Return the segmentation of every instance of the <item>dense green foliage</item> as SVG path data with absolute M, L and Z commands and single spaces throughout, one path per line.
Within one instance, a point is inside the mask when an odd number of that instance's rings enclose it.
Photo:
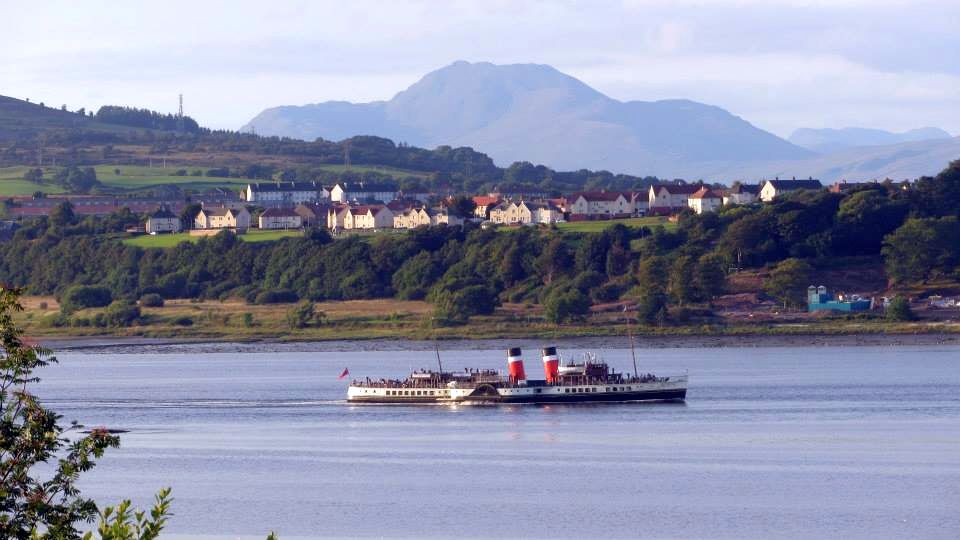
M 149 129 L 172 131 L 183 131 L 189 133 L 195 133 L 202 132 L 199 124 L 191 117 L 185 116 L 181 119 L 175 114 L 163 114 L 146 109 L 139 109 L 131 107 L 111 106 L 101 106 L 94 116 L 96 120 L 106 123 Z
M 60 425 L 61 416 L 43 406 L 30 389 L 39 381 L 34 371 L 56 361 L 44 348 L 23 343 L 22 330 L 13 321 L 13 314 L 23 309 L 19 302 L 20 291 L 0 287 L 0 417 L 0 538 L 81 539 L 79 528 L 99 514 L 95 502 L 83 497 L 76 486 L 80 475 L 92 469 L 105 450 L 119 445 L 119 439 L 101 427 L 81 435 L 76 422 L 66 429 Z M 163 490 L 158 498 L 158 505 L 149 517 L 137 517 L 134 524 L 129 517 L 129 502 L 122 503 L 123 517 L 104 510 L 98 537 L 103 539 L 156 538 L 163 527 L 169 508 L 169 490 Z M 91 531 L 82 537 L 88 539 L 95 537 Z
M 103 307 L 109 305 L 112 300 L 112 295 L 109 288 L 101 286 L 89 286 L 79 285 L 68 288 L 60 300 L 61 310 L 65 313 L 70 313 L 80 309 L 96 307 Z
M 376 298 L 426 299 L 434 304 L 438 321 L 460 323 L 475 315 L 489 314 L 503 302 L 543 304 L 551 322 L 574 321 L 588 314 L 590 306 L 628 298 L 638 302 L 639 318 L 651 324 L 664 324 L 671 312 L 667 307 L 708 302 L 724 291 L 726 269 L 736 265 L 771 268 L 764 292 L 785 305 L 803 303 L 803 293 L 817 267 L 847 255 L 881 256 L 881 249 L 890 277 L 901 282 L 939 277 L 955 279 L 960 260 L 960 228 L 955 215 L 924 217 L 923 197 L 890 183 L 865 186 L 851 193 L 798 192 L 772 203 L 724 208 L 719 213 L 683 214 L 675 230 L 612 226 L 599 233 L 571 233 L 549 228 L 521 228 L 507 233 L 468 226 L 423 228 L 404 234 L 351 237 L 334 241 L 324 231 L 268 243 L 247 243 L 228 233 L 167 249 L 146 249 L 125 245 L 113 238 L 96 234 L 99 222 L 80 221 L 67 210 L 18 230 L 12 241 L 0 245 L 0 280 L 40 294 L 56 294 L 70 311 L 90 304 L 71 287 L 99 287 L 100 305 L 108 298 L 125 301 L 113 308 L 113 315 L 92 323 L 110 325 L 134 324 L 140 315 L 120 308 L 150 293 L 165 298 L 244 299 L 252 303 L 265 303 Z M 951 183 L 960 173 L 960 163 L 934 178 L 922 180 L 931 186 Z M 103 222 L 122 223 L 114 215 Z
M 911 321 L 916 318 L 907 299 L 901 296 L 896 296 L 890 303 L 886 310 L 886 317 L 893 321 Z

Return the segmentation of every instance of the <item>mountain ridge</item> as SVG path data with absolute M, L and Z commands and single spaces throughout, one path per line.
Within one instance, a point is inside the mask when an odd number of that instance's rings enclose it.
M 819 153 L 831 153 L 849 148 L 860 147 L 883 146 L 902 143 L 948 139 L 953 137 L 947 132 L 937 127 L 922 127 L 898 133 L 879 129 L 858 127 L 846 127 L 844 128 L 800 128 L 794 131 L 788 139 L 792 143 Z
M 264 110 L 241 129 L 254 129 L 261 134 L 337 140 L 359 134 L 372 134 L 427 147 L 442 145 L 470 146 L 491 155 L 501 166 L 516 161 L 531 161 L 562 169 L 597 168 L 642 174 L 669 175 L 680 163 L 708 162 L 723 158 L 748 162 L 775 159 L 797 159 L 814 154 L 761 129 L 719 107 L 682 99 L 622 102 L 609 97 L 573 77 L 544 64 L 520 64 L 500 65 L 459 61 L 428 74 L 387 101 L 360 103 L 338 101 L 299 106 L 283 106 Z

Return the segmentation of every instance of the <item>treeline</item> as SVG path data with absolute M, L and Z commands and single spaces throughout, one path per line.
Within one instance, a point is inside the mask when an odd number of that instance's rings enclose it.
M 599 234 L 575 234 L 527 227 L 505 232 L 468 227 L 437 227 L 418 229 L 407 234 L 333 240 L 322 230 L 272 243 L 246 243 L 227 233 L 165 250 L 128 247 L 113 237 L 93 234 L 94 220 L 77 221 L 69 212 L 60 211 L 18 231 L 11 242 L 0 245 L 0 280 L 9 285 L 26 286 L 31 293 L 62 295 L 73 285 L 96 285 L 108 290 L 112 299 L 134 300 L 153 293 L 163 298 L 242 299 L 255 303 L 395 297 L 405 299 L 425 299 L 435 304 L 438 319 L 457 323 L 490 312 L 503 302 L 543 304 L 548 318 L 556 323 L 584 318 L 591 305 L 629 299 L 637 302 L 640 318 L 652 324 L 682 318 L 690 306 L 706 305 L 724 291 L 726 274 L 732 266 L 772 268 L 765 293 L 787 304 L 801 302 L 813 268 L 848 255 L 882 256 L 891 279 L 900 283 L 934 279 L 957 279 L 960 266 L 960 161 L 936 177 L 920 179 L 909 191 L 892 184 L 865 185 L 849 193 L 798 192 L 769 204 L 724 208 L 720 213 L 683 214 L 675 230 L 614 226 Z M 119 227 L 125 220 L 120 216 L 107 221 Z
M 182 119 L 177 115 L 160 113 L 147 109 L 128 107 L 107 105 L 101 107 L 94 116 L 95 120 L 107 123 L 139 128 L 169 131 L 182 131 L 188 133 L 198 133 L 202 131 L 198 123 L 191 117 L 185 115 Z
M 151 155 L 175 155 L 179 153 L 206 153 L 216 160 L 228 153 L 231 162 L 246 162 L 235 169 L 250 169 L 253 173 L 230 172 L 244 178 L 297 180 L 324 181 L 365 179 L 372 181 L 396 181 L 406 189 L 446 190 L 467 193 L 483 192 L 495 188 L 536 189 L 555 194 L 590 189 L 626 190 L 646 188 L 658 180 L 654 177 L 642 177 L 587 170 L 560 172 L 547 167 L 519 161 L 505 168 L 498 167 L 489 156 L 466 147 L 440 146 L 434 149 L 419 148 L 373 136 L 358 136 L 337 142 L 320 139 L 308 141 L 202 128 L 191 118 L 184 117 L 184 133 L 177 133 L 177 116 L 143 109 L 104 105 L 92 119 L 143 129 L 124 131 L 103 131 L 83 124 L 19 133 L 9 133 L 10 137 L 0 137 L 0 165 L 33 165 L 37 163 L 39 148 L 58 148 L 57 159 L 62 165 L 79 166 L 116 163 L 122 146 L 147 146 Z M 412 171 L 419 174 L 408 175 L 390 175 L 367 171 L 340 175 L 316 166 L 330 165 L 379 166 Z

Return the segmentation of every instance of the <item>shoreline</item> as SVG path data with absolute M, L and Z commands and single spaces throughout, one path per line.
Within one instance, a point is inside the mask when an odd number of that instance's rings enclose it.
M 452 339 L 428 340 L 385 338 L 327 340 L 306 339 L 298 340 L 259 339 L 245 340 L 202 338 L 154 338 L 134 336 L 66 336 L 47 339 L 40 337 L 34 340 L 55 352 L 110 353 L 127 354 L 144 351 L 176 353 L 181 352 L 250 352 L 272 351 L 277 352 L 407 350 L 433 350 L 436 345 L 442 350 L 470 350 L 502 348 L 505 341 L 530 350 L 535 350 L 547 343 L 563 347 L 612 348 L 630 348 L 628 336 L 559 336 L 549 339 L 535 337 L 482 339 Z M 670 335 L 648 336 L 641 335 L 634 338 L 635 347 L 641 349 L 692 348 L 851 347 L 960 345 L 960 333 L 874 334 L 863 334 L 809 334 L 709 336 Z

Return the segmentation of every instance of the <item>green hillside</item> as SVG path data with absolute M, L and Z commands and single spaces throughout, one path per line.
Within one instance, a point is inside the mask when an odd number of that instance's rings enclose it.
M 0 140 L 16 139 L 50 131 L 82 130 L 121 134 L 139 130 L 129 127 L 99 122 L 90 117 L 69 111 L 64 111 L 54 107 L 50 104 L 43 105 L 5 96 L 0 96 Z

